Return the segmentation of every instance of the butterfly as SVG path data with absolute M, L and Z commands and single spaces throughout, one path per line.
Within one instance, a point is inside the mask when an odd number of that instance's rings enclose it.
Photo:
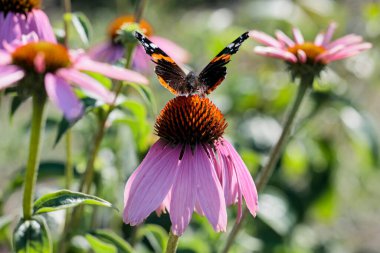
M 225 79 L 226 73 L 226 64 L 230 61 L 231 55 L 235 54 L 241 45 L 248 37 L 248 32 L 244 33 L 226 47 L 212 59 L 210 63 L 197 75 L 192 70 L 187 74 L 176 64 L 174 60 L 156 45 L 139 32 L 135 32 L 135 36 L 144 48 L 146 53 L 151 56 L 153 62 L 156 64 L 155 71 L 161 84 L 171 92 L 177 96 L 186 95 L 198 94 L 203 96 L 212 92 Z

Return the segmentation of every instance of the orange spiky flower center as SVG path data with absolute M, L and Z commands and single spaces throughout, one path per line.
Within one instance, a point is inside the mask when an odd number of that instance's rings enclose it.
M 54 72 L 58 69 L 68 67 L 71 63 L 68 51 L 64 46 L 58 44 L 42 41 L 38 42 L 32 42 L 22 46 L 18 47 L 12 54 L 13 64 L 17 65 L 28 71 L 34 72 L 37 58 L 40 57 L 44 65 L 44 72 Z
M 302 44 L 297 44 L 292 47 L 289 47 L 287 50 L 291 53 L 297 56 L 297 51 L 300 50 L 304 51 L 306 55 L 309 60 L 313 60 L 319 55 L 327 51 L 326 50 L 324 47 L 318 46 L 313 43 L 309 42 L 306 42 Z
M 162 110 L 156 121 L 155 129 L 158 136 L 173 144 L 187 144 L 194 146 L 197 144 L 212 144 L 222 136 L 227 126 L 227 124 L 223 115 L 220 111 L 208 98 L 204 98 L 197 95 L 192 95 L 188 96 L 179 96 L 169 101 Z
M 108 35 L 111 40 L 114 41 L 118 35 L 118 32 L 124 25 L 136 23 L 133 15 L 128 15 L 130 16 L 122 16 L 118 18 L 117 18 L 109 25 L 108 30 Z M 148 36 L 148 37 L 152 35 L 153 31 L 153 29 L 151 25 L 147 21 L 142 19 L 141 21 L 140 19 L 139 25 L 144 35 Z
M 40 0 L 0 0 L 0 12 L 4 12 L 6 15 L 8 12 L 19 13 L 25 13 L 29 12 L 33 9 L 35 9 L 40 8 L 41 2 Z

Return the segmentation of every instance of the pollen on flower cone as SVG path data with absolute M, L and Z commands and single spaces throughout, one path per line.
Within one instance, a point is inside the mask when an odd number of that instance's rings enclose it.
M 35 8 L 40 8 L 41 2 L 40 0 L 3 0 L 1 1 L 0 2 L 0 11 L 3 12 L 7 13 L 8 12 L 21 13 L 25 13 L 30 11 Z
M 158 136 L 173 144 L 187 144 L 192 145 L 204 143 L 208 143 L 211 144 L 222 136 L 227 125 L 223 115 L 217 107 L 207 98 L 203 98 L 196 95 L 189 96 L 179 96 L 169 101 L 162 110 L 156 121 L 155 128 Z

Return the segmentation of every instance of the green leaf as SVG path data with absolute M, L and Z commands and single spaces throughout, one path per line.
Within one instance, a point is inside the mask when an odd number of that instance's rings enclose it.
M 10 111 L 10 117 L 11 119 L 17 110 L 21 105 L 27 98 L 28 97 L 14 96 L 12 99 Z
M 64 14 L 64 19 L 67 21 L 71 21 L 71 22 L 73 26 L 80 38 L 83 43 L 87 46 L 89 45 L 90 38 L 91 34 L 91 24 L 87 17 L 81 12 L 74 12 L 72 13 L 68 13 Z
M 160 226 L 152 224 L 148 224 L 139 228 L 139 229 L 136 236 L 138 242 L 139 241 L 145 236 L 148 240 L 151 245 L 154 249 L 154 252 L 163 252 L 166 248 L 168 233 Z
M 14 231 L 13 238 L 13 246 L 16 253 L 52 253 L 52 243 L 50 237 L 50 233 L 46 224 L 44 220 L 40 217 L 36 217 L 30 220 L 21 219 Z
M 102 229 L 98 229 L 91 233 L 91 235 L 96 237 L 101 240 L 111 244 L 116 247 L 118 253 L 129 253 L 133 252 L 133 247 L 122 238 L 112 231 L 110 230 Z
M 136 83 L 127 83 L 127 85 L 129 85 L 137 91 L 142 97 L 145 103 L 151 107 L 153 112 L 155 113 L 157 109 L 156 102 L 154 98 L 153 94 L 151 90 L 148 86 L 135 84 Z
M 34 204 L 34 213 L 37 214 L 56 211 L 57 210 L 64 209 L 77 206 L 83 204 L 92 205 L 96 205 L 108 207 L 112 207 L 112 204 L 107 201 L 102 199 L 95 196 L 89 195 L 83 193 L 66 190 L 60 190 L 60 191 L 49 193 L 36 200 Z
M 102 241 L 96 237 L 91 235 L 92 234 L 88 234 L 87 233 L 86 238 L 94 252 L 97 253 L 117 253 L 117 251 L 116 247 L 110 244 L 106 243 Z

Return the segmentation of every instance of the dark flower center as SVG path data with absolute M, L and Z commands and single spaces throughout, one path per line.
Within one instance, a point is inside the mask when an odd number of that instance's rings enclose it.
M 156 121 L 155 129 L 158 136 L 173 144 L 188 144 L 192 146 L 196 144 L 203 144 L 207 143 L 212 144 L 222 136 L 227 126 L 227 124 L 223 115 L 217 107 L 207 98 L 203 98 L 196 95 L 189 96 L 179 96 L 169 101 L 162 110 Z
M 136 23 L 135 20 L 134 16 L 130 15 L 128 16 L 122 16 L 118 18 L 117 18 L 109 25 L 108 30 L 108 35 L 111 39 L 113 42 L 118 35 L 117 31 L 118 32 L 123 26 L 123 25 Z M 153 31 L 153 30 L 150 24 L 145 20 L 140 20 L 139 26 L 144 34 L 144 35 L 148 36 L 148 37 L 152 35 Z
M 0 0 L 0 12 L 4 12 L 6 15 L 8 12 L 19 13 L 25 13 L 29 12 L 33 9 L 40 8 L 41 1 L 39 0 Z
M 297 51 L 300 50 L 304 51 L 308 59 L 309 60 L 314 61 L 315 58 L 326 51 L 326 49 L 320 46 L 318 46 L 313 43 L 309 42 L 304 42 L 306 43 L 294 45 L 293 47 L 289 47 L 288 50 L 291 53 L 297 56 Z
M 38 42 L 34 42 L 18 47 L 12 54 L 13 64 L 17 65 L 28 71 L 36 72 L 36 61 L 40 60 L 43 63 L 44 67 L 42 72 L 54 72 L 59 69 L 67 67 L 71 64 L 69 55 L 67 50 L 64 46 L 57 44 L 42 41 Z

